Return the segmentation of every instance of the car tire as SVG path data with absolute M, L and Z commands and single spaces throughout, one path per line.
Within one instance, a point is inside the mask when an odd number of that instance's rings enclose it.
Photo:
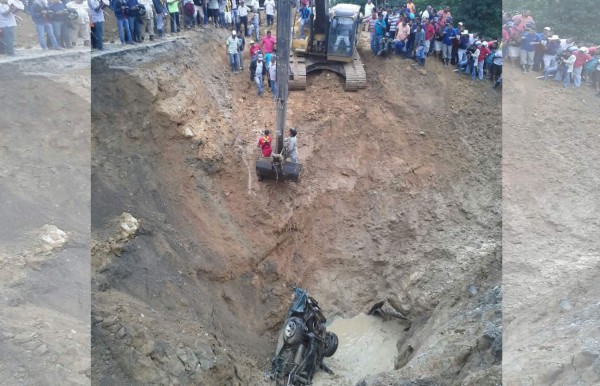
M 336 334 L 332 332 L 327 332 L 326 334 L 324 352 L 323 350 L 323 355 L 326 357 L 330 357 L 334 355 L 337 350 L 338 346 L 338 338 Z

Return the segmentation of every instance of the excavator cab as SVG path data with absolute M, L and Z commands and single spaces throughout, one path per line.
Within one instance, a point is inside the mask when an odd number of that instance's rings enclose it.
M 328 35 L 327 60 L 339 62 L 352 62 L 356 46 L 360 22 L 359 11 L 360 7 L 349 4 L 341 4 L 332 8 L 330 14 L 329 30 Z

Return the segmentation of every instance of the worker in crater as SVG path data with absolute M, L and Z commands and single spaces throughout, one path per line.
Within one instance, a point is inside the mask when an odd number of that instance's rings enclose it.
M 286 158 L 289 158 L 291 162 L 298 163 L 297 142 L 297 129 L 293 127 L 289 129 L 289 137 L 284 139 L 284 145 L 286 152 Z
M 261 150 L 261 153 L 263 157 L 267 158 L 271 156 L 272 150 L 272 138 L 270 135 L 270 130 L 266 129 L 263 135 L 259 138 L 258 142 L 258 146 Z

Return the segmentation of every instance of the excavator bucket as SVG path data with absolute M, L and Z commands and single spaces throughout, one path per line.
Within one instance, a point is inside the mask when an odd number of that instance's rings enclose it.
M 285 162 L 282 164 L 274 161 L 270 158 L 259 157 L 256 162 L 256 172 L 259 180 L 267 179 L 297 182 L 299 181 L 302 170 L 302 164 L 291 162 Z

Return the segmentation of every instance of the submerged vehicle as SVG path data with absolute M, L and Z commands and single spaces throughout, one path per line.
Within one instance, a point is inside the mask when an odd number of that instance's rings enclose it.
M 282 330 L 275 356 L 272 361 L 271 379 L 275 380 L 277 386 L 289 386 L 310 385 L 314 374 L 321 369 L 331 374 L 334 374 L 323 362 L 324 358 L 333 356 L 338 346 L 338 339 L 337 335 L 326 330 L 326 320 L 317 301 L 304 290 L 299 288 L 294 288 L 294 298 L 288 310 L 286 320 Z

